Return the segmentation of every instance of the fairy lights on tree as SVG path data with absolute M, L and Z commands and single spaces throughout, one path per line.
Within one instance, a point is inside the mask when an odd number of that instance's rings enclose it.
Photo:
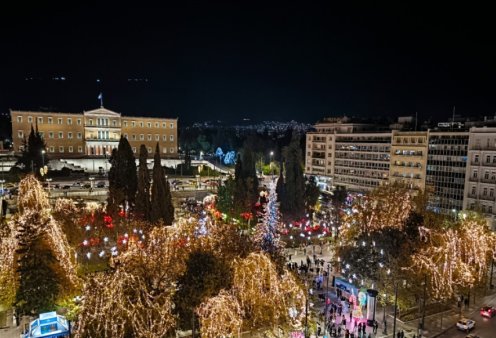
M 262 222 L 258 224 L 255 233 L 255 243 L 261 250 L 270 254 L 271 256 L 279 253 L 283 247 L 284 243 L 280 240 L 279 229 L 280 225 L 279 218 L 279 205 L 277 201 L 276 184 L 271 181 L 269 188 L 268 202 L 265 207 L 265 213 Z
M 200 319 L 201 331 L 201 337 L 208 338 L 215 338 L 223 336 L 229 337 L 231 336 L 235 336 L 240 332 L 243 321 L 243 312 L 237 298 L 232 294 L 222 289 L 217 296 L 210 298 L 199 306 L 197 310 L 197 313 Z

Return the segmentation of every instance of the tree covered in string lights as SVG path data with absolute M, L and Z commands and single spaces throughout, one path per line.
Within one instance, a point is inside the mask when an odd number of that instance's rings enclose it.
M 279 216 L 279 204 L 277 201 L 276 185 L 271 181 L 269 188 L 268 201 L 265 207 L 265 212 L 262 221 L 257 226 L 255 232 L 255 237 L 254 241 L 260 250 L 267 253 L 272 257 L 275 258 L 280 255 L 284 243 L 281 241 L 279 231 L 280 223 Z

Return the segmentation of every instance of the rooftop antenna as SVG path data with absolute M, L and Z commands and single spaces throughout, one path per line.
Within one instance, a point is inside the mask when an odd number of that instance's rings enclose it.
M 455 110 L 455 106 L 453 106 L 453 113 L 451 127 L 452 132 L 454 128 Z

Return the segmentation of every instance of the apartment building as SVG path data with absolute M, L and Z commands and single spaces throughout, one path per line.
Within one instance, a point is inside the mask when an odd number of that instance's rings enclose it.
M 390 174 L 390 181 L 404 184 L 413 189 L 425 190 L 426 175 L 425 175 L 427 160 L 428 140 L 428 132 L 412 132 L 392 131 L 391 157 Z
M 24 139 L 28 137 L 32 126 L 37 128 L 46 141 L 48 155 L 52 158 L 105 157 L 111 155 L 112 149 L 117 148 L 121 136 L 127 137 L 133 150 L 137 154 L 142 143 L 146 146 L 152 157 L 158 142 L 162 157 L 177 157 L 177 118 L 128 117 L 102 107 L 97 109 L 80 113 L 38 112 L 11 110 L 12 130 L 15 153 L 22 152 Z
M 334 148 L 335 152 L 332 171 L 333 171 L 333 185 L 343 187 L 350 191 L 369 191 L 388 181 L 390 169 L 390 159 L 391 133 L 355 133 L 351 134 L 336 134 L 334 138 L 335 142 Z
M 485 214 L 488 219 L 493 226 L 496 224 L 496 204 L 495 200 L 496 180 L 496 128 L 488 128 L 484 127 L 480 128 L 472 127 L 469 132 L 468 157 L 467 167 L 465 181 L 465 197 L 463 207 L 469 210 L 478 210 Z
M 463 207 L 465 178 L 469 138 L 469 132 L 429 132 L 428 145 L 428 152 L 426 176 L 426 188 L 431 194 L 429 203 L 432 210 L 440 213 L 455 216 Z

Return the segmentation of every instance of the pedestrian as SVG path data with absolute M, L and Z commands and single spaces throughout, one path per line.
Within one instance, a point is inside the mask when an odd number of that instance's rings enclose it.
M 350 308 L 349 317 L 350 323 L 352 320 L 352 312 Z
M 290 253 L 289 255 L 289 261 L 293 260 L 292 259 L 292 255 Z
M 338 336 L 341 336 L 341 326 L 338 326 L 337 332 Z
M 397 338 L 401 338 L 401 334 L 399 330 L 396 335 L 397 335 Z
M 360 333 L 361 329 L 362 324 L 360 323 L 358 323 L 358 330 Z
M 362 328 L 363 336 L 365 336 L 366 332 L 366 327 L 365 323 L 363 323 Z
M 346 328 L 346 319 L 343 315 L 342 323 Z
M 317 328 L 317 336 L 320 336 L 321 334 L 321 328 L 319 325 Z
M 376 321 L 374 321 L 373 326 L 373 333 L 376 334 L 377 334 L 378 326 L 378 322 Z
M 372 336 L 370 332 L 367 337 L 368 338 L 372 338 Z M 415 338 L 415 337 L 414 336 L 414 338 Z

